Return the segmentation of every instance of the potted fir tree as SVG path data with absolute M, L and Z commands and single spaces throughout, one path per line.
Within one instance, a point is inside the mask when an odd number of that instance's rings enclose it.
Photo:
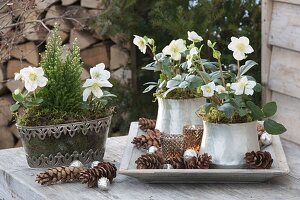
M 17 120 L 17 126 L 26 153 L 27 161 L 30 167 L 49 167 L 54 166 L 67 165 L 74 160 L 78 160 L 85 164 L 95 160 L 102 160 L 104 154 L 106 141 L 112 116 L 113 109 L 107 104 L 110 97 L 115 96 L 107 92 L 102 90 L 102 87 L 112 87 L 112 84 L 108 81 L 110 74 L 105 68 L 104 64 L 100 64 L 90 70 L 91 78 L 87 79 L 83 85 L 81 81 L 82 65 L 80 58 L 80 48 L 74 43 L 69 51 L 64 56 L 62 43 L 56 27 L 50 37 L 46 46 L 46 50 L 42 56 L 40 67 L 36 68 L 30 66 L 21 70 L 20 73 L 15 74 L 15 79 L 24 81 L 26 91 L 23 92 L 17 89 L 13 94 L 13 97 L 16 102 L 10 109 L 15 113 Z
M 149 48 L 153 56 L 154 61 L 143 67 L 143 69 L 161 73 L 158 82 L 145 83 L 149 85 L 143 92 L 148 92 L 154 88 L 156 88 L 156 92 L 154 94 L 158 101 L 158 112 L 156 126 L 161 132 L 172 134 L 181 134 L 184 125 L 200 125 L 203 123 L 197 117 L 195 112 L 199 106 L 205 103 L 205 99 L 201 97 L 202 95 L 196 89 L 205 84 L 206 75 L 216 70 L 215 63 L 202 59 L 200 54 L 203 45 L 201 44 L 202 38 L 196 32 L 192 31 L 188 33 L 188 39 L 191 43 L 187 45 L 185 40 L 181 39 L 173 40 L 163 49 L 161 53 L 156 53 L 156 46 L 154 40 L 145 36 L 141 37 L 136 35 L 134 37 L 133 43 L 138 46 L 141 52 L 145 54 L 148 47 Z
M 205 85 L 201 86 L 201 91 L 204 97 L 208 99 L 208 103 L 201 107 L 198 113 L 202 118 L 204 122 L 204 132 L 201 147 L 201 152 L 205 152 L 212 156 L 212 162 L 218 167 L 240 168 L 244 163 L 244 156 L 246 152 L 254 151 L 258 151 L 259 147 L 256 130 L 257 120 L 264 120 L 263 124 L 266 131 L 271 134 L 280 134 L 286 131 L 284 126 L 269 118 L 273 116 L 277 110 L 277 106 L 275 102 L 270 102 L 262 107 L 255 104 L 252 97 L 253 93 L 261 91 L 261 85 L 255 81 L 253 77 L 246 75 L 247 71 L 258 63 L 251 60 L 246 61 L 241 67 L 239 62 L 246 58 L 246 54 L 252 53 L 254 51 L 249 43 L 249 39 L 245 37 L 236 38 L 232 37 L 228 48 L 233 51 L 233 56 L 237 61 L 237 74 L 228 70 L 223 71 L 221 66 L 221 52 L 215 49 L 216 43 L 207 42 L 208 46 L 212 49 L 214 58 L 217 59 L 220 66 L 220 70 L 207 75 L 208 79 Z

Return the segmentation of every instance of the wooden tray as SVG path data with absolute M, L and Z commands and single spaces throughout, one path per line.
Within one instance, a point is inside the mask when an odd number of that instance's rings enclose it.
M 273 136 L 273 144 L 264 149 L 272 154 L 274 161 L 271 169 L 201 169 L 136 169 L 135 161 L 140 155 L 146 153 L 134 147 L 134 145 L 130 143 L 135 136 L 143 134 L 144 132 L 138 128 L 138 122 L 132 122 L 130 128 L 128 137 L 127 146 L 122 159 L 119 173 L 122 174 L 134 177 L 143 181 L 151 183 L 240 183 L 259 182 L 263 182 L 275 177 L 284 175 L 289 173 L 289 168 L 286 159 L 279 136 Z

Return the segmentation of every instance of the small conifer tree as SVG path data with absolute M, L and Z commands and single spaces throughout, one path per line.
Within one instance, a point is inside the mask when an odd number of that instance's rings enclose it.
M 81 81 L 80 77 L 82 72 L 82 64 L 80 60 L 80 50 L 76 43 L 73 43 L 71 50 L 67 52 L 65 57 L 63 60 L 62 42 L 60 37 L 58 34 L 58 30 L 56 26 L 52 33 L 46 46 L 46 50 L 42 57 L 40 66 L 44 69 L 48 82 L 47 86 L 40 91 L 39 95 L 43 100 L 43 107 L 51 110 L 54 109 L 67 112 L 78 112 L 78 111 L 82 105 L 82 90 Z

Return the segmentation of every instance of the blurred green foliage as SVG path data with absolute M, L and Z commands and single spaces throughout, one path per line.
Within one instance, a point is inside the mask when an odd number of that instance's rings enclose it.
M 106 0 L 106 4 L 107 10 L 102 13 L 93 21 L 92 26 L 99 34 L 112 36 L 118 33 L 125 33 L 131 41 L 134 34 L 142 36 L 146 35 L 155 39 L 159 50 L 168 44 L 173 39 L 180 38 L 187 39 L 187 31 L 195 31 L 204 38 L 204 42 L 208 39 L 217 42 L 217 49 L 222 52 L 222 62 L 227 66 L 231 63 L 235 63 L 231 53 L 227 47 L 232 36 L 238 37 L 245 36 L 250 39 L 250 44 L 255 51 L 248 58 L 259 63 L 259 65 L 250 71 L 249 75 L 253 75 L 259 83 L 261 80 L 260 76 L 261 34 L 261 0 L 255 0 L 174 0 L 170 1 L 162 0 Z M 157 105 L 151 101 L 155 98 L 150 94 L 141 94 L 144 88 L 143 83 L 155 80 L 157 75 L 147 71 L 140 70 L 144 65 L 150 61 L 149 55 L 144 55 L 139 52 L 137 54 L 137 65 L 128 67 L 137 67 L 137 91 L 132 91 L 131 96 L 127 96 L 123 98 L 124 103 L 129 103 L 122 108 L 129 110 L 128 122 L 121 123 L 128 125 L 130 121 L 136 120 L 139 116 L 156 118 Z M 203 48 L 203 57 L 213 60 L 208 48 Z M 259 94 L 256 98 L 257 103 L 261 103 Z M 119 130 L 124 130 L 127 128 L 122 128 Z M 129 88 L 123 88 L 125 91 Z

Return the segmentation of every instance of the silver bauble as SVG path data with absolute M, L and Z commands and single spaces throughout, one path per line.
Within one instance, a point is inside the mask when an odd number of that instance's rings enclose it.
M 150 146 L 148 150 L 148 153 L 153 154 L 151 153 L 155 153 L 158 149 L 158 148 L 154 146 Z
M 170 164 L 164 164 L 163 167 L 163 169 L 174 169 L 172 165 Z
M 99 161 L 94 161 L 92 162 L 90 167 L 92 168 L 96 166 L 99 166 L 97 165 L 101 162 Z
M 99 187 L 102 191 L 106 191 L 109 190 L 110 186 L 110 182 L 109 179 L 108 179 L 105 177 L 101 177 L 98 181 L 98 189 Z
M 272 135 L 266 132 L 264 132 L 260 137 L 260 142 L 261 140 L 262 144 L 267 146 L 271 144 L 272 142 Z
M 78 160 L 75 160 L 71 162 L 70 165 L 70 166 L 75 167 L 84 167 L 84 165 L 82 164 L 83 163 Z
M 197 152 L 195 150 L 191 149 L 187 149 L 184 153 L 184 155 L 183 156 L 185 161 L 186 161 L 194 157 L 197 157 Z

